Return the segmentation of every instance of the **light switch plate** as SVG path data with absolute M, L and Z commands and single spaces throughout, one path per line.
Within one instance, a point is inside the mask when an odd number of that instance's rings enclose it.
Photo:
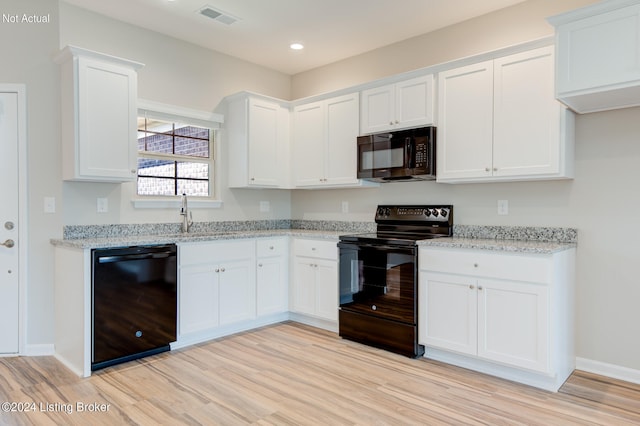
M 97 198 L 97 203 L 96 210 L 97 208 L 97 213 L 107 213 L 108 211 L 108 199 L 106 198 Z
M 44 197 L 44 213 L 55 213 L 56 209 L 55 197 Z
M 509 213 L 509 207 L 508 200 L 498 200 L 497 205 L 497 211 L 498 215 L 508 215 Z

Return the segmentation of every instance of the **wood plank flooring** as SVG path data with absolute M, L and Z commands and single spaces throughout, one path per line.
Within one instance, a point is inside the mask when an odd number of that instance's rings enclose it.
M 425 359 L 414 360 L 340 339 L 335 334 L 291 322 L 287 322 L 104 369 L 87 378 L 78 378 L 52 357 L 0 358 L 0 402 L 14 402 L 8 413 L 6 403 L 0 412 L 0 425 L 392 425 L 640 425 L 640 386 L 582 372 L 575 372 L 558 393 L 551 393 Z

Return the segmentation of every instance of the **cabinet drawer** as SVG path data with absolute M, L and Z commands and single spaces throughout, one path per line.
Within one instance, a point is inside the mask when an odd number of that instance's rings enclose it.
M 253 257 L 255 242 L 252 240 L 225 240 L 223 241 L 191 243 L 179 244 L 179 258 L 180 266 L 207 263 L 217 263 L 221 261 L 230 260 L 244 259 Z
M 264 257 L 279 256 L 286 255 L 287 249 L 286 238 L 279 238 L 275 239 L 258 239 L 256 243 L 257 245 L 257 257 Z
M 421 270 L 485 277 L 543 283 L 551 283 L 553 264 L 552 257 L 548 255 L 540 255 L 501 253 L 490 253 L 485 251 L 446 249 L 420 248 L 419 253 L 419 266 Z
M 294 241 L 294 252 L 296 256 L 303 256 L 333 260 L 337 260 L 338 256 L 337 242 L 333 241 L 323 241 L 307 239 L 302 239 L 296 238 Z

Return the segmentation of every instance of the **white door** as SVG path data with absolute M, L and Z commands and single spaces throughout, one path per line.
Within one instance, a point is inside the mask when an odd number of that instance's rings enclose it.
M 0 183 L 0 225 L 0 269 L 0 354 L 16 354 L 19 350 L 19 332 L 20 328 L 19 317 L 19 253 L 18 246 L 19 190 L 18 169 L 19 159 L 18 155 L 19 139 L 19 97 L 18 92 L 4 91 L 0 88 Z
M 326 106 L 326 120 L 327 150 L 325 158 L 327 162 L 327 181 L 332 184 L 348 184 L 357 182 L 357 152 L 355 145 L 359 132 L 359 97 L 357 93 L 327 100 Z

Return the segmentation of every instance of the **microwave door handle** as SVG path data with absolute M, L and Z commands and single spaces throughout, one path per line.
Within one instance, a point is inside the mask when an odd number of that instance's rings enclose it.
M 405 149 L 406 155 L 405 160 L 405 164 L 407 167 L 412 169 L 416 167 L 415 164 L 415 140 L 412 138 L 407 138 L 405 141 Z

